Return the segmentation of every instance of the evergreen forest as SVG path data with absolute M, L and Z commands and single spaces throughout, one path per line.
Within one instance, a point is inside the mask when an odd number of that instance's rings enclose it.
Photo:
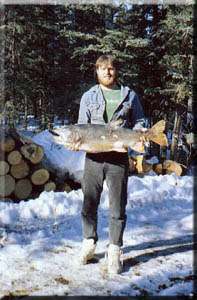
M 70 123 L 76 123 L 80 99 L 83 93 L 97 82 L 95 77 L 94 66 L 96 59 L 102 54 L 112 54 L 118 57 L 121 65 L 119 77 L 119 82 L 132 88 L 138 93 L 150 126 L 160 119 L 168 120 L 168 129 L 182 131 L 188 133 L 193 130 L 192 119 L 194 114 L 193 107 L 193 86 L 196 81 L 193 77 L 194 57 L 193 33 L 194 29 L 194 7 L 190 5 L 129 5 L 125 2 L 113 5 L 79 4 L 57 5 L 0 5 L 1 22 L 0 26 L 1 42 L 1 64 L 2 70 L 0 84 L 1 101 L 0 112 L 1 123 L 5 122 L 10 126 L 17 126 L 22 120 L 25 128 L 29 115 L 38 120 L 40 130 L 52 128 L 55 116 Z

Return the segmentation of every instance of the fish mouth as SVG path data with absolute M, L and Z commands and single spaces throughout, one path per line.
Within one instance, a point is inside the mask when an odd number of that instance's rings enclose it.
M 49 132 L 55 136 L 61 136 L 54 131 L 54 130 L 48 130 Z

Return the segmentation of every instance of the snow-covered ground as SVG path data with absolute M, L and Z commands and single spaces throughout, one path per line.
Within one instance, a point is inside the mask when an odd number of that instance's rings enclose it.
M 108 221 L 109 217 L 107 188 L 105 183 L 100 203 L 98 231 L 99 238 L 94 259 L 84 266 L 78 267 L 74 265 L 74 258 L 78 255 L 81 243 L 81 218 L 80 213 L 82 205 L 83 195 L 81 189 L 69 192 L 43 192 L 37 199 L 12 203 L 0 202 L 0 297 L 7 295 L 57 295 L 82 296 L 86 295 L 95 296 L 136 296 L 140 295 L 167 296 L 192 295 L 193 289 L 193 176 L 189 175 L 180 177 L 175 175 L 157 175 L 152 171 L 144 176 L 130 176 L 128 185 L 127 225 L 125 231 L 122 250 L 123 272 L 118 275 L 107 275 L 105 256 L 108 244 Z M 42 144 L 46 154 L 51 163 L 62 168 L 62 172 L 68 170 L 73 177 L 80 182 L 83 171 L 84 153 L 68 151 L 62 146 L 55 144 L 50 138 L 50 134 L 46 131 L 34 136 L 35 142 Z M 58 225 L 56 229 L 54 225 L 56 221 Z

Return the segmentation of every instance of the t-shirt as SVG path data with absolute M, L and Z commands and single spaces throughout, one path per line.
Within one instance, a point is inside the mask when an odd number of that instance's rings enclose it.
M 120 94 L 121 90 L 120 89 L 112 90 L 106 90 L 102 89 L 102 91 L 104 98 L 106 102 L 106 107 L 107 121 L 109 122 L 111 120 L 112 116 L 120 101 Z

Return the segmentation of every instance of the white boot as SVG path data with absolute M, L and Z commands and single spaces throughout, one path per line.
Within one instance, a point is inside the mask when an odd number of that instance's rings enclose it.
M 119 246 L 112 244 L 109 245 L 108 254 L 108 273 L 111 274 L 119 274 L 122 270 L 122 264 L 120 260 L 121 252 L 121 250 Z
M 91 259 L 93 257 L 96 246 L 94 239 L 84 239 L 82 243 L 82 246 L 78 256 L 77 256 L 76 260 L 76 264 L 79 265 L 83 265 L 87 264 L 87 261 Z

